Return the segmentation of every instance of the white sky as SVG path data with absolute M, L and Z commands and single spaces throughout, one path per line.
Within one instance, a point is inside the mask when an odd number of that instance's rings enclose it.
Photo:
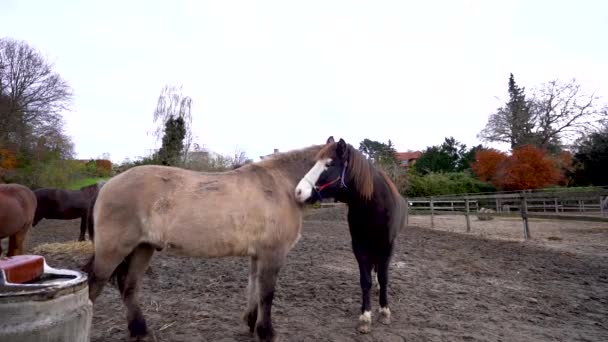
M 184 93 L 193 98 L 193 124 L 198 143 L 219 153 L 229 154 L 239 147 L 255 160 L 277 148 L 283 151 L 324 142 L 330 134 L 356 146 L 365 138 L 382 141 L 392 140 L 400 151 L 420 149 L 441 143 L 447 135 L 469 145 L 480 143 L 475 135 L 485 126 L 488 115 L 506 99 L 509 72 L 513 72 L 520 86 L 532 87 L 555 78 L 575 78 L 589 91 L 595 91 L 608 103 L 608 1 L 328 1 L 115 1 L 0 0 L 0 35 L 27 41 L 54 62 L 57 70 L 74 88 L 74 109 L 65 115 L 67 133 L 73 138 L 79 158 L 95 158 L 108 151 L 115 162 L 143 155 L 147 149 L 155 147 L 154 139 L 146 133 L 152 130 L 152 115 L 161 88 L 166 84 L 183 85 Z

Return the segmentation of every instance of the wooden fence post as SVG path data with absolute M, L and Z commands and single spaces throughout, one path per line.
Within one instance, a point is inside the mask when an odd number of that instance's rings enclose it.
M 431 219 L 431 228 L 434 228 L 434 209 L 433 198 L 431 195 L 430 199 L 430 203 Z
M 559 213 L 558 201 L 557 196 L 554 200 L 555 206 L 555 213 Z
M 601 195 L 600 194 L 599 201 L 601 217 L 604 217 L 606 213 L 605 210 L 604 206 L 603 205 L 603 199 Z M 608 200 L 607 201 L 608 203 Z
M 527 240 L 530 238 L 528 220 L 528 214 L 526 197 L 524 192 L 522 192 L 521 197 L 521 214 L 523 222 L 524 228 L 524 239 Z
M 469 202 L 468 198 L 465 197 L 465 212 L 467 232 L 470 232 L 470 225 L 469 208 Z
M 406 226 L 409 226 L 409 201 L 406 197 L 405 199 L 405 222 Z

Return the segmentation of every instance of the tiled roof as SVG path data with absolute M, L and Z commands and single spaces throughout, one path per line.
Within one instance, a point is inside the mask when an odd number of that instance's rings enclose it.
M 415 151 L 413 152 L 397 152 L 396 155 L 398 160 L 407 160 L 418 159 L 422 154 L 423 153 L 419 151 Z

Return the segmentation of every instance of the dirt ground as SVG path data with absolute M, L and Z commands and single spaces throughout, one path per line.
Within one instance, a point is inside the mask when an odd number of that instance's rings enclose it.
M 429 229 L 410 226 L 400 233 L 392 264 L 389 297 L 394 322 L 388 327 L 374 320 L 371 335 L 361 335 L 356 330 L 360 304 L 360 292 L 357 267 L 351 249 L 344 208 L 312 210 L 305 221 L 302 238 L 289 255 L 288 262 L 281 272 L 273 311 L 274 324 L 283 341 L 608 341 L 608 227 L 592 227 L 592 236 L 581 232 L 581 227 L 589 227 L 587 223 L 575 223 L 576 229 L 560 228 L 555 231 L 571 235 L 560 235 L 553 231 L 542 235 L 538 223 L 531 224 L 532 240 L 521 242 L 521 236 L 496 235 L 500 239 L 489 239 L 492 234 L 462 234 L 446 230 L 465 231 L 457 222 L 461 217 L 437 225 L 445 229 Z M 141 299 L 150 330 L 154 332 L 157 341 L 254 341 L 240 317 L 245 305 L 248 261 L 244 258 L 198 259 L 175 256 L 163 251 L 153 258 L 151 272 L 145 277 Z M 108 286 L 95 304 L 91 341 L 127 341 L 125 311 L 116 289 Z M 78 221 L 45 221 L 35 228 L 29 240 L 29 248 L 42 243 L 74 241 L 78 235 Z M 57 267 L 75 268 L 85 260 L 86 255 L 46 254 L 48 264 Z M 482 223 L 500 233 L 510 229 L 521 234 L 517 228 L 506 228 L 506 223 L 496 220 Z M 424 225 L 428 217 L 411 217 L 410 224 Z M 373 300 L 374 309 L 378 308 L 376 294 Z M 547 240 L 554 235 L 563 240 Z

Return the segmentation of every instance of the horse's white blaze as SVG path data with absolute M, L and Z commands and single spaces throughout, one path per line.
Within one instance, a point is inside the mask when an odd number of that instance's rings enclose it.
M 326 158 L 328 159 L 319 160 L 300 181 L 296 187 L 295 192 L 296 199 L 301 202 L 304 202 L 311 197 L 314 187 L 318 180 L 321 175 L 327 168 L 328 163 L 331 162 L 331 158 Z
M 370 323 L 372 322 L 372 318 L 371 311 L 365 311 L 364 313 L 360 315 L 359 320 L 361 322 Z

